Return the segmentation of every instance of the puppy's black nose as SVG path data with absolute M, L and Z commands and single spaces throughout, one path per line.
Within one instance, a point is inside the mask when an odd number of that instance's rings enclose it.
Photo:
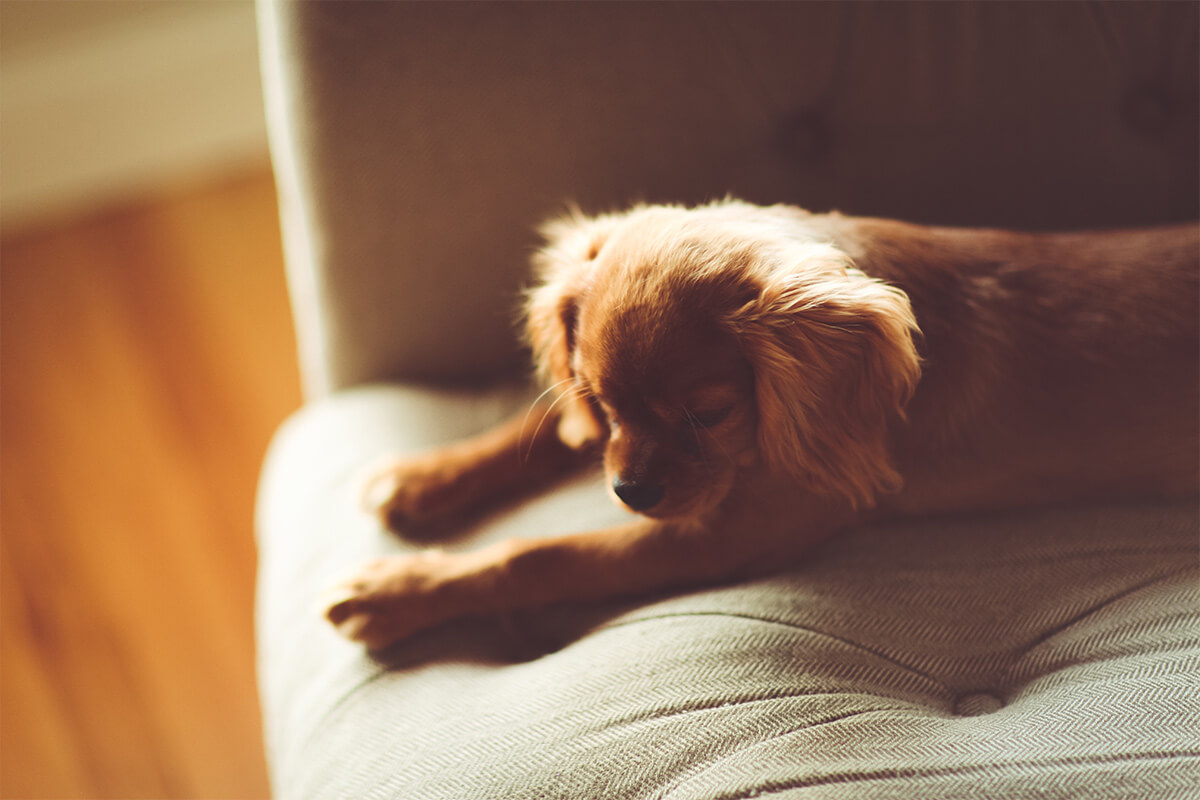
M 639 512 L 648 510 L 658 504 L 662 499 L 665 493 L 665 488 L 660 484 L 651 484 L 634 481 L 625 481 L 619 477 L 615 477 L 612 486 L 614 491 L 621 501 L 631 509 Z

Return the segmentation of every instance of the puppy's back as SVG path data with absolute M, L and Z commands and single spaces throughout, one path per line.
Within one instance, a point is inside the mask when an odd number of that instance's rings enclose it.
M 1118 231 L 1041 234 L 915 226 L 893 221 L 831 217 L 835 239 L 864 271 L 907 291 L 922 332 L 923 376 L 909 409 L 909 422 L 895 432 L 902 472 L 914 473 L 923 497 L 896 498 L 896 506 L 937 506 L 939 489 L 918 475 L 928 464 L 960 463 L 962 475 L 941 483 L 948 509 L 1077 499 L 1195 495 L 1200 477 L 1200 226 L 1193 224 Z

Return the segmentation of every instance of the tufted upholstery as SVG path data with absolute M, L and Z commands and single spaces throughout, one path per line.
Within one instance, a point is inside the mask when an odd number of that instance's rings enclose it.
M 314 611 L 313 592 L 368 557 L 411 547 L 380 532 L 352 503 L 354 478 L 364 464 L 391 450 L 420 447 L 480 430 L 521 404 L 515 392 L 451 393 L 369 386 L 311 405 L 282 431 L 269 460 L 262 507 L 260 635 L 263 693 L 273 777 L 280 798 L 412 798 L 458 800 L 493 798 L 872 798 L 1186 798 L 1200 796 L 1200 696 L 1200 593 L 1195 505 L 1059 510 L 861 530 L 830 543 L 795 571 L 755 582 L 642 601 L 559 608 L 518 617 L 507 629 L 491 620 L 468 621 L 423 635 L 372 660 L 328 630 Z M 542 499 L 496 515 L 450 547 L 471 547 L 507 536 L 588 528 L 620 519 L 592 475 Z
M 511 306 L 524 277 L 534 223 L 570 198 L 593 210 L 641 199 L 692 201 L 725 194 L 933 222 L 1051 228 L 1183 220 L 1198 216 L 1198 7 L 1194 4 L 291 4 L 261 2 L 264 71 L 297 329 L 310 404 L 281 429 L 264 467 L 258 512 L 260 680 L 274 787 L 279 798 L 1101 798 L 1200 798 L 1200 597 L 1197 590 L 1198 513 L 1194 503 L 1054 510 L 924 521 L 850 532 L 776 577 L 671 596 L 550 609 L 503 622 L 471 619 L 412 639 L 374 660 L 333 635 L 314 612 L 319 589 L 369 556 L 416 547 L 385 534 L 353 507 L 353 488 L 361 467 L 385 452 L 414 450 L 481 430 L 527 402 L 526 387 L 440 391 L 420 387 L 427 380 L 467 382 L 512 372 L 520 358 L 511 335 Z M 622 518 L 586 475 L 546 495 L 479 521 L 448 546 L 470 548 L 498 538 L 592 528 Z

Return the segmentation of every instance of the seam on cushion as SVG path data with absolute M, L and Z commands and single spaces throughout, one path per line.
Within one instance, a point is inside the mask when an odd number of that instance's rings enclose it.
M 880 659 L 930 683 L 937 689 L 950 694 L 950 688 L 944 683 L 933 676 L 883 653 L 876 649 L 828 632 L 787 621 L 761 617 L 750 614 L 710 611 L 697 611 L 693 612 L 670 612 L 607 624 L 595 630 L 599 632 L 644 622 L 664 619 L 713 616 L 751 621 L 780 626 L 805 632 L 837 642 Z
M 936 769 L 906 768 L 868 771 L 847 775 L 829 776 L 808 780 L 770 784 L 755 788 L 748 793 L 714 795 L 708 800 L 747 800 L 801 788 L 842 784 L 850 784 L 924 777 L 939 777 L 1014 770 L 1033 767 L 1084 766 L 1143 761 L 1160 761 L 1200 759 L 1200 751 L 1181 750 L 1162 752 L 1126 753 L 1110 755 L 1007 761 L 1003 763 L 974 764 Z
M 765 743 L 791 734 L 803 730 L 810 730 L 827 725 L 835 724 L 848 719 L 869 714 L 913 710 L 896 708 L 897 709 L 871 709 L 833 715 L 815 721 L 809 724 L 787 730 L 757 741 L 747 747 L 742 747 L 712 762 L 707 763 L 674 780 L 671 786 L 656 795 L 661 800 L 666 800 L 683 784 L 691 781 L 720 765 L 731 756 L 753 747 L 757 747 Z
M 1103 600 L 1099 603 L 1085 610 L 1036 637 L 1023 647 L 1013 653 L 1013 658 L 1021 658 L 1029 654 L 1032 650 L 1074 627 L 1093 615 L 1118 601 L 1135 594 L 1158 583 L 1162 583 L 1179 576 L 1193 571 L 1194 567 L 1190 566 L 1161 575 L 1155 576 L 1125 589 Z
M 1005 677 L 1007 685 L 1025 688 L 1031 683 L 1046 679 L 1064 670 L 1104 663 L 1116 663 L 1124 659 L 1167 654 L 1174 655 L 1190 652 L 1200 641 L 1189 639 L 1183 641 L 1172 641 L 1151 646 L 1139 645 L 1136 650 L 1113 653 L 1105 653 L 1086 658 L 1079 657 L 1074 651 L 1068 655 L 1043 659 L 1037 656 L 1027 659 L 1028 653 L 1013 659 L 1013 665 Z M 1195 622 L 1196 612 L 1181 612 L 1157 619 L 1157 623 L 1182 621 Z
M 1194 555 L 1194 549 L 1185 545 L 1143 548 L 1125 547 L 1101 548 L 1082 551 L 1073 550 L 1068 552 L 1041 554 L 1037 556 L 1001 558 L 964 563 L 958 559 L 950 563 L 917 559 L 910 561 L 896 561 L 892 566 L 899 568 L 933 569 L 940 572 L 952 568 L 968 568 L 972 571 L 983 569 L 998 571 L 1030 565 L 1041 566 L 1045 564 L 1047 557 L 1059 562 L 1085 560 L 1101 557 L 1139 557 L 1174 555 Z M 861 565 L 848 565 L 837 569 L 840 574 L 861 574 Z M 874 532 L 882 528 L 873 526 L 863 530 Z
M 799 698 L 845 698 L 849 696 L 867 694 L 863 692 L 834 692 L 818 691 L 814 692 L 798 691 L 750 697 L 685 708 L 677 707 L 666 710 L 631 715 L 618 719 L 607 721 L 604 727 L 613 727 L 619 725 L 627 725 L 660 720 L 692 713 L 700 713 L 734 707 Z M 921 711 L 921 707 L 914 703 L 907 703 L 905 708 L 885 709 L 870 709 L 853 713 L 868 713 L 874 711 L 906 710 Z M 823 720 L 815 724 L 823 724 L 827 721 Z
M 1021 535 L 1028 538 L 1030 525 L 1050 525 L 1059 531 L 1066 526 L 1073 535 L 1068 539 L 1080 546 L 1093 548 L 1082 552 L 1076 547 L 1069 547 L 1058 553 L 1043 533 L 1035 536 L 1046 543 L 1046 551 L 1030 556 L 999 553 L 987 562 L 1004 564 L 1043 563 L 1046 557 L 1060 555 L 1064 557 L 1117 554 L 1158 554 L 1170 552 L 1194 554 L 1194 532 L 1200 508 L 1193 499 L 1180 498 L 1163 500 L 1084 503 L 1041 507 L 1013 508 L 1005 510 L 948 512 L 924 517 L 883 520 L 863 526 L 865 530 L 876 531 L 891 539 L 895 533 L 929 529 L 942 535 L 965 528 L 985 528 L 985 541 L 991 541 L 993 537 L 1007 535 L 1015 527 L 1021 529 Z M 1113 521 L 1114 516 L 1118 522 L 1135 522 L 1148 525 L 1150 542 L 1142 546 L 1134 545 L 1128 538 L 1096 540 L 1092 533 L 1096 524 Z M 835 549 L 839 540 L 835 538 L 820 549 Z M 979 553 L 977 546 L 963 551 Z
M 296 752 L 303 753 L 325 729 L 327 722 L 333 718 L 352 697 L 365 687 L 383 677 L 391 671 L 385 667 L 376 667 L 372 672 L 346 688 L 318 717 L 310 727 L 308 732 L 298 744 Z

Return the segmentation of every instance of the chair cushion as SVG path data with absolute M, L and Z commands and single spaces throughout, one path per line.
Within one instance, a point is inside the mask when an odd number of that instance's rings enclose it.
M 523 389 L 449 393 L 394 385 L 341 392 L 303 410 L 283 427 L 269 453 L 260 493 L 260 677 L 272 773 L 278 798 L 748 798 L 1174 798 L 1200 793 L 1200 596 L 1197 579 L 1196 503 L 1049 510 L 876 526 L 841 534 L 786 574 L 672 595 L 550 608 L 507 621 L 466 620 L 423 634 L 374 657 L 338 638 L 319 616 L 316 599 L 321 589 L 368 557 L 420 547 L 387 534 L 355 507 L 354 488 L 364 466 L 385 453 L 416 450 L 484 428 L 525 403 Z M 448 547 L 472 547 L 507 535 L 537 536 L 604 525 L 622 519 L 592 474 L 479 522 Z

